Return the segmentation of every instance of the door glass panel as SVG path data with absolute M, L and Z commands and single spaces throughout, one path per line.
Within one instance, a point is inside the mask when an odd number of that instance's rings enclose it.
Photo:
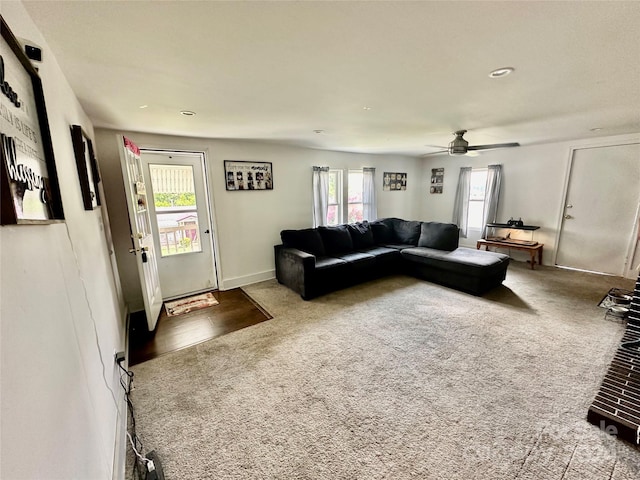
M 200 233 L 194 183 L 193 166 L 149 164 L 155 211 L 162 257 L 173 255 L 202 251 L 200 240 Z

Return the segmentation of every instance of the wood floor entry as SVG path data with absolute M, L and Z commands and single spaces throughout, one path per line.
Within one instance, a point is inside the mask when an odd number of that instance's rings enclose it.
M 166 309 L 162 308 L 157 324 L 155 334 L 146 331 L 146 320 L 142 311 L 142 318 L 135 314 L 131 315 L 129 334 L 129 366 L 135 365 L 173 351 L 179 350 L 264 321 L 273 317 L 263 309 L 240 288 L 224 291 L 216 291 L 212 292 L 220 304 L 177 316 L 167 316 Z

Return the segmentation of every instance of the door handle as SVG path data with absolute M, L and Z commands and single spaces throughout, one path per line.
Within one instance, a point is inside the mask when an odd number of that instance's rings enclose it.
M 143 247 L 141 248 L 129 249 L 129 253 L 134 253 L 134 254 L 138 252 L 144 252 L 148 251 L 149 248 L 147 247 Z
M 209 234 L 210 232 L 209 228 L 208 230 L 207 228 L 204 232 L 205 234 Z
M 574 217 L 568 214 L 566 215 L 564 215 L 564 219 L 570 219 L 574 218 Z
M 573 208 L 573 205 L 571 204 L 567 204 L 565 208 Z

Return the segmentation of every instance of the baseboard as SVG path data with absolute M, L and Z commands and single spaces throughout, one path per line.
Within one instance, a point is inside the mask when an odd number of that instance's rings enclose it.
M 271 279 L 275 278 L 275 270 L 269 270 L 267 271 L 261 272 L 254 274 L 244 276 L 229 278 L 225 278 L 221 283 L 220 290 L 228 290 Z
M 126 469 L 127 441 L 126 434 L 128 417 L 127 406 L 123 394 L 119 395 L 122 391 L 119 384 L 116 397 L 119 402 L 118 409 L 119 415 L 117 416 L 115 432 L 113 465 L 112 470 L 112 480 L 120 480 L 125 478 Z M 125 317 L 124 345 L 125 359 L 123 368 L 128 369 L 129 361 L 128 355 L 129 349 L 129 330 L 130 312 L 125 303 Z

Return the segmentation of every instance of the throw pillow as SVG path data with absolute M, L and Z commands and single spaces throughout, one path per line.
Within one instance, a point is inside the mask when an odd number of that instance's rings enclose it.
M 325 247 L 326 254 L 336 254 L 351 251 L 354 249 L 352 240 L 346 225 L 340 225 L 336 226 L 323 226 L 317 227 Z
M 320 234 L 317 229 L 309 228 L 310 229 L 292 230 L 283 230 L 281 233 L 281 239 L 284 247 L 295 248 L 317 256 L 325 256 L 325 249 Z
M 355 249 L 362 249 L 370 247 L 374 245 L 374 239 L 372 230 L 371 230 L 369 222 L 365 220 L 366 221 L 351 224 L 347 225 L 348 230 L 351 236 L 352 241 Z
M 448 251 L 453 251 L 458 247 L 459 241 L 459 230 L 457 225 L 437 222 L 422 222 L 421 231 L 418 243 L 418 246 L 431 248 Z

